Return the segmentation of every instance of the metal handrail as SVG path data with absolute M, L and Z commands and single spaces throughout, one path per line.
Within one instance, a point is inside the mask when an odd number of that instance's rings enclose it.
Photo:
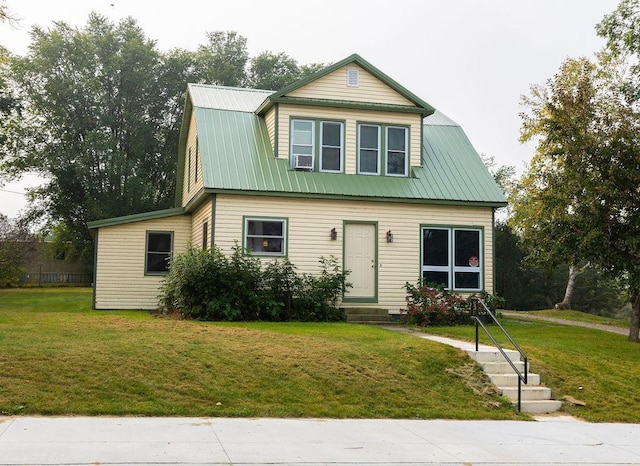
M 478 327 L 481 326 L 505 359 L 507 361 L 518 376 L 518 402 L 517 406 L 519 413 L 521 410 L 521 385 L 523 382 L 526 386 L 528 379 L 528 359 L 526 355 L 500 323 L 493 313 L 482 299 L 477 297 L 472 299 L 471 316 L 475 321 L 475 349 L 478 353 L 479 345 L 479 332 Z M 517 368 L 513 362 L 507 355 L 502 347 L 497 341 L 492 334 L 478 316 L 489 315 L 493 321 L 500 329 L 514 347 L 519 353 L 524 362 L 524 374 Z M 478 304 L 481 305 L 481 309 L 478 309 Z

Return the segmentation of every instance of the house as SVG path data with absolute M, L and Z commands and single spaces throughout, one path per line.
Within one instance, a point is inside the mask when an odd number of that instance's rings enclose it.
M 440 283 L 457 292 L 493 291 L 493 240 L 494 210 L 507 202 L 461 128 L 454 122 L 356 54 L 276 92 L 189 84 L 179 146 L 175 208 L 93 222 L 89 225 L 96 237 L 94 307 L 98 309 L 157 308 L 159 287 L 167 270 L 167 260 L 191 247 L 210 248 L 215 244 L 228 254 L 236 242 L 266 261 L 286 257 L 304 274 L 319 271 L 319 257 L 333 255 L 350 271 L 349 280 L 353 285 L 341 300 L 343 308 L 369 308 L 397 313 L 405 304 L 405 282 L 417 283 L 418 279 Z

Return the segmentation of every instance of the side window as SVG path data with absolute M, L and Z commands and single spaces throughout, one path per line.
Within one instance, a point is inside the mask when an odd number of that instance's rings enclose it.
M 209 245 L 208 242 L 208 222 L 203 222 L 202 227 L 202 249 L 204 250 L 208 249 Z
M 402 127 L 386 127 L 386 174 L 393 176 L 407 176 L 408 170 L 407 137 L 407 129 Z
M 169 271 L 170 261 L 172 256 L 173 240 L 173 232 L 160 231 L 156 232 L 149 230 L 146 234 L 145 274 L 150 275 L 164 274 Z
M 286 255 L 286 237 L 287 223 L 285 219 L 246 218 L 244 228 L 245 233 L 244 238 L 244 246 L 251 254 L 260 255 L 271 255 L 282 256 Z
M 483 261 L 481 244 L 482 236 L 480 229 L 464 228 L 439 228 L 430 227 L 422 229 L 422 279 L 424 283 L 432 283 L 443 286 L 448 289 L 467 291 L 479 291 L 482 287 L 482 267 Z
M 306 120 L 292 120 L 290 133 L 291 147 L 290 151 L 291 157 L 292 168 L 313 169 L 315 147 L 314 146 L 314 121 Z
M 320 171 L 329 172 L 342 172 L 343 148 L 343 124 L 339 122 L 330 122 L 324 121 L 320 123 L 321 128 L 320 141 Z
M 358 126 L 358 173 L 365 174 L 379 174 L 380 154 L 380 127 L 375 125 L 368 125 L 362 124 Z

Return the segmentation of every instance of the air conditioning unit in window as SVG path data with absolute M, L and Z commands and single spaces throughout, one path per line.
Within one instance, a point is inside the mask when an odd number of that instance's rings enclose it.
M 294 169 L 313 170 L 313 155 L 294 155 L 293 167 Z

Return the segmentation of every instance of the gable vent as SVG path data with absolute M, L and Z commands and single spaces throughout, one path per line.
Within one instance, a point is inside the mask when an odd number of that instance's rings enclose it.
M 347 69 L 347 86 L 350 87 L 358 87 L 359 85 L 359 70 L 357 69 Z

